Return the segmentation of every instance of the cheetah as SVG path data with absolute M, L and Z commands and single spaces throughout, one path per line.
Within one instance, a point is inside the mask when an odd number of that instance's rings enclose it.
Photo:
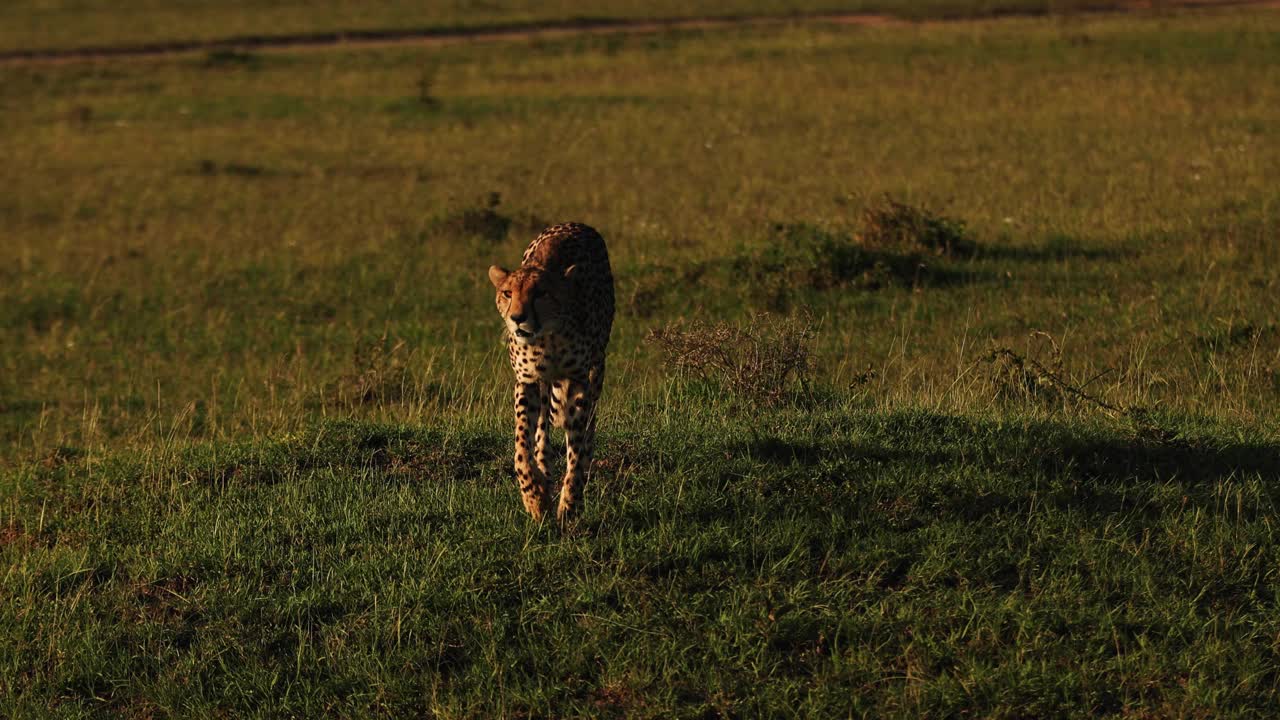
M 566 469 L 559 494 L 557 521 L 563 525 L 574 519 L 580 507 L 593 455 L 597 405 L 603 388 L 606 352 L 614 315 L 614 283 L 604 240 L 594 228 L 578 223 L 565 223 L 546 228 L 528 245 L 519 268 L 511 272 L 496 265 L 489 268 L 488 277 L 497 290 L 496 306 L 504 321 L 507 352 L 515 376 L 514 397 L 515 431 L 514 469 L 526 510 L 538 521 L 549 514 L 552 497 L 547 460 L 548 436 L 552 425 L 566 430 Z

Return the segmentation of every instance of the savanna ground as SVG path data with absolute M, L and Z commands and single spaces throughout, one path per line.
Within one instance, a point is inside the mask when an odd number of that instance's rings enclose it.
M 13 717 L 418 715 L 447 717 L 1062 716 L 1216 717 L 1268 715 L 1280 700 L 1280 536 L 1280 328 L 1276 258 L 1280 208 L 1280 13 L 1239 11 L 1049 18 L 852 28 L 821 24 L 343 52 L 192 54 L 145 62 L 0 65 L 0 503 L 0 705 Z M 542 223 L 571 219 L 595 224 L 609 240 L 620 295 L 596 470 L 583 521 L 569 533 L 527 521 L 510 474 L 509 383 L 486 266 L 513 262 Z M 681 334 L 700 324 L 713 337 L 745 339 L 763 357 L 805 361 L 779 384 L 759 364 Z M 139 39 L 108 22 L 107 39 Z

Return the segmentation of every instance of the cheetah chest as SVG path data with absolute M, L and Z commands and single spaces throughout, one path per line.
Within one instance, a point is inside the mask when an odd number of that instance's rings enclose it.
M 551 334 L 532 344 L 522 344 L 509 339 L 508 348 L 512 367 L 519 381 L 529 383 L 539 381 L 550 382 L 566 378 L 577 380 L 586 380 L 591 363 L 589 347 L 585 341 L 560 334 Z

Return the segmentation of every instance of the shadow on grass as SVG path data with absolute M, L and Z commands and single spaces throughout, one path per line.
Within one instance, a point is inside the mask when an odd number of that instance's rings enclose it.
M 1109 247 L 1065 235 L 1051 235 L 1040 243 L 1023 245 L 983 245 L 974 253 L 979 260 L 1004 260 L 1029 263 L 1062 261 L 1067 260 L 1108 261 L 1131 258 L 1139 254 L 1137 250 L 1127 247 Z
M 816 518 L 839 513 L 856 515 L 878 527 L 905 530 L 950 520 L 974 522 L 1035 507 L 1099 517 L 1118 513 L 1141 522 L 1195 509 L 1221 516 L 1230 494 L 1233 518 L 1248 520 L 1274 513 L 1280 493 L 1280 443 L 1227 434 L 1049 422 L 1000 422 L 921 412 L 874 415 L 826 414 L 820 425 L 799 424 L 794 431 L 752 437 L 750 428 L 734 439 L 692 431 L 635 434 L 624 428 L 602 430 L 589 504 L 629 497 L 623 525 L 606 528 L 588 517 L 588 532 L 618 532 L 652 526 L 678 513 L 683 522 L 714 522 L 744 515 L 776 519 L 798 514 Z M 375 484 L 398 486 L 425 483 L 483 483 L 516 488 L 511 476 L 511 441 L 508 433 L 441 427 L 390 426 L 356 421 L 326 422 L 296 438 L 231 445 L 208 443 L 187 448 L 166 473 L 176 473 L 183 483 L 225 490 L 303 481 L 317 471 L 351 468 Z M 44 463 L 37 471 L 42 478 L 64 478 L 83 463 L 71 456 Z M 682 478 L 684 498 L 674 508 L 661 489 L 674 477 Z M 563 438 L 553 438 L 554 461 L 560 468 Z
M 840 446 L 815 440 L 794 440 L 766 438 L 727 444 L 723 450 L 731 455 L 741 453 L 768 465 L 812 465 L 829 459 L 854 457 L 889 462 L 908 462 L 927 466 L 973 464 L 1010 471 L 1064 473 L 1079 480 L 1097 483 L 1177 480 L 1197 484 L 1248 474 L 1280 475 L 1280 443 L 1228 441 L 1207 437 L 1185 436 L 1170 432 L 1134 432 L 1122 427 L 1112 432 L 1073 429 L 1065 425 L 1043 422 L 1011 427 L 949 415 L 908 413 L 875 418 L 875 442 Z
M 937 414 L 908 413 L 854 417 L 842 428 L 808 437 L 755 437 L 708 446 L 691 437 L 685 447 L 668 447 L 661 455 L 604 444 L 601 483 L 627 492 L 611 469 L 629 465 L 661 475 L 687 475 L 700 492 L 688 492 L 679 512 L 692 522 L 724 521 L 746 512 L 771 518 L 841 514 L 858 518 L 870 528 L 909 530 L 944 521 L 991 521 L 1034 509 L 1099 519 L 1118 514 L 1142 524 L 1182 512 L 1203 511 L 1207 516 L 1228 515 L 1234 520 L 1250 521 L 1273 513 L 1280 500 L 1280 487 L 1266 479 L 1280 476 L 1280 443 L 1140 430 L 1032 421 L 1025 423 L 998 423 Z M 637 527 L 650 527 L 663 519 L 656 507 L 632 506 L 626 518 Z
M 185 453 L 182 464 L 186 479 L 196 484 L 222 487 L 272 485 L 292 480 L 309 471 L 325 468 L 351 468 L 370 471 L 372 476 L 389 485 L 412 483 L 425 480 L 457 482 L 477 480 L 507 445 L 504 438 L 488 434 L 396 427 L 351 421 L 324 422 L 312 436 L 296 440 L 250 443 L 228 447 L 198 446 Z

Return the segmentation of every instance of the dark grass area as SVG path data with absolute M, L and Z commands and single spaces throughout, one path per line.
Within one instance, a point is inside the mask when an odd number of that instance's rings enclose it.
M 79 3 L 79 7 L 45 6 L 23 7 L 25 0 L 7 11 L 14 24 L 37 24 L 31 37 L 49 37 L 42 46 L 25 37 L 0 43 L 0 61 L 49 60 L 87 58 L 156 57 L 180 52 L 207 51 L 218 61 L 242 62 L 245 49 L 318 47 L 348 43 L 427 41 L 483 35 L 516 37 L 550 31 L 604 32 L 710 22 L 749 22 L 775 18 L 799 20 L 856 14 L 921 21 L 1126 11 L 1150 9 L 1126 0 L 858 0 L 847 2 L 812 1 L 785 3 L 758 0 L 721 3 L 700 2 L 651 6 L 626 0 L 592 4 L 566 2 L 533 8 L 516 1 L 427 9 L 395 0 L 375 3 L 366 16 L 336 8 L 320 8 L 310 16 L 248 2 L 219 7 L 186 7 L 186 19 L 200 18 L 206 22 L 181 25 L 172 8 L 148 7 L 148 3 Z M 64 26 L 82 24 L 89 30 L 96 19 L 107 31 L 74 36 L 65 28 L 56 31 L 39 27 L 41 17 Z M 1214 4 L 1176 1 L 1161 4 L 1163 8 Z M 1229 1 L 1220 4 L 1249 4 Z
M 687 427 L 614 427 L 601 448 L 590 513 L 570 535 L 522 519 L 507 466 L 507 437 L 480 430 L 329 422 L 286 440 L 174 449 L 167 458 L 64 454 L 13 479 L 6 502 L 20 505 L 2 538 L 8 567 L 2 616 L 8 641 L 0 652 L 9 707 L 21 713 L 165 715 L 369 713 L 505 716 L 828 716 L 873 711 L 885 715 L 1058 716 L 1133 712 L 1220 716 L 1265 712 L 1276 702 L 1275 514 L 1280 448 L 1237 429 L 1187 424 L 1173 439 L 1143 437 L 1114 424 L 974 419 L 927 413 L 782 410 L 755 423 L 701 420 Z

